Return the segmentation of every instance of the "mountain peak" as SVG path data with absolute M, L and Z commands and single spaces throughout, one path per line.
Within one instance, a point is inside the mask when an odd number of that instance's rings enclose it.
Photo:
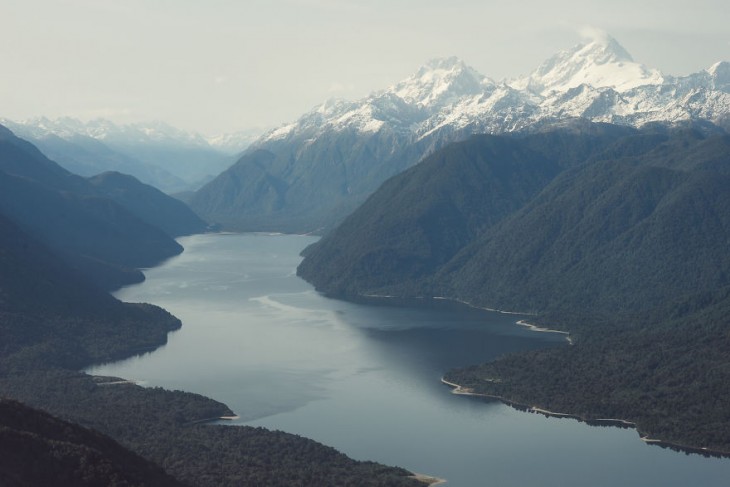
M 465 62 L 455 56 L 451 56 L 449 57 L 433 58 L 428 61 L 418 70 L 418 74 L 423 74 L 439 70 L 449 71 L 456 70 L 464 70 L 469 69 Z
M 392 87 L 388 91 L 396 95 L 408 103 L 428 108 L 437 108 L 445 106 L 460 98 L 483 93 L 485 88 L 494 85 L 492 81 L 480 74 L 457 57 L 452 57 L 432 59 L 420 68 L 415 74 Z
M 662 83 L 664 79 L 661 73 L 634 61 L 630 53 L 609 34 L 593 35 L 589 42 L 577 45 L 571 49 L 562 51 L 547 60 L 532 74 L 513 83 L 515 87 L 525 88 L 534 93 L 546 95 L 552 92 L 563 92 L 584 84 L 597 88 L 610 88 L 622 92 L 644 85 Z
M 714 89 L 722 91 L 726 93 L 730 93 L 730 62 L 724 61 L 716 63 L 706 70 L 710 76 L 712 81 L 712 86 Z
M 577 46 L 573 49 L 575 56 L 580 56 L 591 59 L 598 64 L 604 64 L 614 62 L 635 62 L 630 53 L 615 39 L 607 34 L 594 39 L 585 44 Z

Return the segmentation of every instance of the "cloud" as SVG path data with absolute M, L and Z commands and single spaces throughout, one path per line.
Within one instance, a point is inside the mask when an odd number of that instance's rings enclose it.
M 593 26 L 585 25 L 578 28 L 577 31 L 580 36 L 589 41 L 604 42 L 610 39 L 610 35 L 604 30 L 600 28 Z

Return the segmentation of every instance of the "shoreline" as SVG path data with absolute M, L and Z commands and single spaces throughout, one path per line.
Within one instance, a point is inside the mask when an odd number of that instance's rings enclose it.
M 475 305 L 467 301 L 457 298 L 452 298 L 444 296 L 434 296 L 426 299 L 440 300 L 449 301 L 465 305 L 471 308 L 476 309 L 504 314 L 513 315 L 536 316 L 538 315 L 535 313 L 527 312 L 523 312 L 509 311 Z
M 419 300 L 446 301 L 466 306 L 473 309 L 509 315 L 528 316 L 539 316 L 535 313 L 510 311 L 478 306 L 464 300 L 442 296 L 436 296 L 426 297 L 422 296 L 410 297 L 404 297 L 392 295 L 361 294 L 354 297 L 363 300 L 400 300 L 407 301 L 412 300 L 417 301 Z M 574 345 L 570 332 L 543 327 L 530 323 L 525 319 L 521 319 L 515 322 L 518 326 L 525 327 L 531 331 L 542 333 L 554 333 L 564 335 L 569 345 Z M 344 297 L 331 296 L 336 299 L 347 299 Z
M 452 388 L 452 393 L 455 394 L 497 400 L 509 406 L 522 411 L 540 414 L 550 417 L 573 419 L 587 424 L 591 426 L 610 426 L 622 428 L 632 428 L 637 432 L 640 440 L 649 445 L 655 445 L 687 454 L 697 454 L 707 457 L 730 458 L 730 451 L 716 450 L 705 447 L 696 447 L 649 437 L 647 434 L 642 433 L 637 424 L 628 420 L 616 418 L 601 418 L 591 419 L 576 414 L 556 412 L 516 402 L 501 396 L 479 393 L 455 383 L 449 382 L 442 377 L 440 382 Z M 474 309 L 512 315 L 538 316 L 534 313 L 516 312 L 478 306 L 464 300 L 442 296 L 405 298 L 397 296 L 373 294 L 369 295 L 359 295 L 360 298 L 379 300 L 395 299 L 432 300 L 448 301 L 464 305 Z M 564 335 L 566 340 L 570 346 L 574 345 L 570 332 L 542 327 L 530 323 L 525 319 L 520 319 L 514 323 L 527 328 L 531 331 L 542 333 L 556 333 Z
M 413 296 L 407 297 L 395 295 L 371 294 L 365 294 L 343 295 L 324 293 L 325 295 L 334 299 L 338 299 L 346 301 L 375 300 L 401 300 L 405 302 L 412 301 L 424 301 L 428 300 L 435 301 L 447 301 L 463 305 L 468 307 L 474 309 L 510 315 L 537 316 L 537 313 L 526 312 L 510 311 L 478 306 L 464 300 L 443 296 Z
M 429 487 L 443 484 L 447 483 L 447 479 L 444 479 L 423 474 L 414 473 L 410 477 L 429 486 Z
M 569 345 L 573 345 L 574 343 L 572 337 L 570 336 L 570 332 L 559 330 L 552 329 L 538 326 L 530 323 L 525 320 L 517 320 L 516 324 L 527 328 L 531 331 L 541 333 L 555 333 L 565 335 L 565 338 Z
M 184 423 L 184 426 L 189 426 L 193 425 L 202 424 L 214 423 L 218 421 L 233 421 L 241 418 L 234 413 L 233 415 L 229 415 L 212 417 L 199 419 Z
M 653 438 L 643 434 L 636 423 L 624 419 L 604 418 L 591 419 L 576 414 L 555 412 L 534 406 L 529 406 L 506 398 L 502 396 L 480 393 L 475 392 L 471 389 L 449 381 L 442 377 L 440 382 L 452 388 L 452 394 L 486 398 L 500 401 L 504 404 L 518 410 L 530 413 L 542 414 L 547 417 L 573 419 L 591 426 L 611 426 L 626 429 L 634 429 L 639 436 L 640 440 L 649 445 L 655 445 L 687 454 L 698 454 L 707 457 L 730 458 L 730 451 L 714 450 L 704 447 L 695 447 Z

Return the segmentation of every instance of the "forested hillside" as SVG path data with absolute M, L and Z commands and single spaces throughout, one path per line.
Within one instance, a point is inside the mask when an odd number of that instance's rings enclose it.
M 130 452 L 111 439 L 98 433 L 61 420 L 13 401 L 0 400 L 0 484 L 6 487 L 29 487 L 43 485 L 85 486 L 118 485 L 161 487 L 184 485 L 165 473 L 162 468 Z
M 706 135 L 694 130 L 636 131 L 601 144 L 588 143 L 594 150 L 570 153 L 578 144 L 545 143 L 541 151 L 530 135 L 498 142 L 515 145 L 506 153 L 493 151 L 494 143 L 478 138 L 444 149 L 408 172 L 389 181 L 335 231 L 307 250 L 298 272 L 325 293 L 352 298 L 368 295 L 446 297 L 480 306 L 532 313 L 536 322 L 572 332 L 574 346 L 513 356 L 484 366 L 447 374 L 449 380 L 483 393 L 587 418 L 618 417 L 636 422 L 642 432 L 676 444 L 730 452 L 730 421 L 725 406 L 730 399 L 730 324 L 727 318 L 730 266 L 730 136 Z M 469 172 L 469 166 L 486 162 L 491 171 Z M 526 147 L 539 153 L 543 162 L 526 152 Z M 434 240 L 433 235 L 454 236 Z
M 452 292 L 471 301 L 488 302 L 495 307 L 534 311 L 583 309 L 606 313 L 632 313 L 649 311 L 653 314 L 670 303 L 711 292 L 728 284 L 730 257 L 726 251 L 730 230 L 730 148 L 729 137 L 704 138 L 695 133 L 680 133 L 643 155 L 601 161 L 564 173 L 536 198 L 496 227 L 489 229 L 464 248 L 434 279 L 445 293 Z
M 205 232 L 207 225 L 186 204 L 165 194 L 161 191 L 151 186 L 142 183 L 132 176 L 113 171 L 109 171 L 87 178 L 93 187 L 102 194 L 125 208 L 140 219 L 163 230 L 170 236 L 175 237 Z
M 135 269 L 153 265 L 182 251 L 182 247 L 161 229 L 141 219 L 128 209 L 103 194 L 85 179 L 69 172 L 47 158 L 29 143 L 16 137 L 7 129 L 0 127 L 0 213 L 11 219 L 28 233 L 55 252 L 80 273 L 108 290 L 143 279 L 143 275 Z
M 152 305 L 122 303 L 90 283 L 50 250 L 0 214 L 0 318 L 0 328 L 3 338 L 0 344 L 0 371 L 23 371 L 40 366 L 51 367 L 79 368 L 95 362 L 122 358 L 156 348 L 166 342 L 168 332 L 180 328 L 180 322 L 164 310 Z
M 424 295 L 431 276 L 489 228 L 520 208 L 532 199 L 562 171 L 582 164 L 595 154 L 604 151 L 636 132 L 632 129 L 601 124 L 581 124 L 562 131 L 539 132 L 520 137 L 481 135 L 438 151 L 415 167 L 389 180 L 334 231 L 324 237 L 307 251 L 298 273 L 324 292 L 342 295 L 387 294 L 393 291 L 397 294 Z

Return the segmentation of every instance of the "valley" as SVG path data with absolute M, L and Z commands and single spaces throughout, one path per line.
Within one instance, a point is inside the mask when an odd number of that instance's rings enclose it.
M 692 481 L 709 486 L 723 486 L 730 464 L 727 460 L 680 453 L 643 443 L 635 429 L 594 427 L 568 419 L 550 418 L 513 409 L 498 402 L 456 395 L 439 380 L 447 370 L 513 353 L 561 352 L 569 348 L 562 334 L 537 333 L 514 323 L 522 316 L 487 312 L 443 302 L 403 302 L 398 305 L 359 304 L 325 298 L 293 274 L 301 250 L 317 238 L 291 235 L 235 234 L 191 236 L 181 240 L 187 252 L 148 273 L 145 283 L 122 290 L 116 296 L 129 301 L 145 300 L 164 306 L 186 323 L 164 347 L 148 355 L 88 369 L 88 373 L 135 378 L 148 386 L 196 391 L 224 402 L 240 416 L 233 424 L 287 431 L 320 441 L 358 459 L 370 459 L 447 479 L 446 485 L 469 487 L 488 477 L 502 487 L 535 483 L 552 486 L 584 485 L 588 478 L 593 486 L 634 485 L 653 482 L 678 487 Z
M 0 449 L 8 456 L 0 465 L 0 483 L 19 487 L 51 482 L 72 485 L 418 486 L 438 482 L 454 486 L 725 485 L 730 474 L 730 137 L 730 63 L 722 60 L 677 76 L 638 61 L 612 36 L 589 27 L 584 42 L 552 54 L 526 74 L 497 80 L 484 75 L 454 55 L 432 59 L 400 81 L 366 93 L 332 78 L 328 100 L 274 128 L 266 114 L 232 113 L 249 92 L 227 90 L 253 81 L 262 100 L 278 85 L 278 107 L 314 72 L 325 85 L 327 67 L 249 64 L 236 54 L 214 62 L 218 51 L 207 49 L 203 65 L 183 68 L 199 49 L 175 47 L 139 70 L 113 100 L 159 116 L 172 106 L 186 127 L 206 126 L 206 136 L 159 121 L 143 122 L 133 108 L 66 105 L 62 116 L 0 117 Z M 155 97 L 134 89 L 137 79 L 156 82 L 171 65 L 182 68 Z M 251 129 L 213 132 L 222 116 L 247 121 Z M 228 93 L 223 112 L 196 104 L 204 91 L 212 97 Z M 277 45 L 266 35 L 239 43 L 237 50 Z M 307 44 L 294 42 L 282 59 L 306 58 Z M 64 63 L 6 92 L 40 85 Z M 227 34 L 255 31 L 259 18 L 254 15 Z M 167 13 L 170 29 L 201 24 Z M 387 49 L 369 71 L 386 68 Z M 19 114 L 15 97 L 6 100 L 8 113 Z M 99 35 L 78 45 L 108 45 Z M 2 82 L 24 78 L 26 64 Z M 27 42 L 8 59 L 9 64 L 33 45 Z M 184 39 L 203 39 L 197 29 L 187 30 Z M 137 7 L 117 6 L 120 18 Z M 135 16 L 156 25 L 162 17 Z M 303 15 L 311 2 L 295 2 Z M 246 73 L 223 73 L 238 64 Z M 35 93 L 42 104 L 54 97 Z M 353 101 L 338 96 L 359 93 Z

